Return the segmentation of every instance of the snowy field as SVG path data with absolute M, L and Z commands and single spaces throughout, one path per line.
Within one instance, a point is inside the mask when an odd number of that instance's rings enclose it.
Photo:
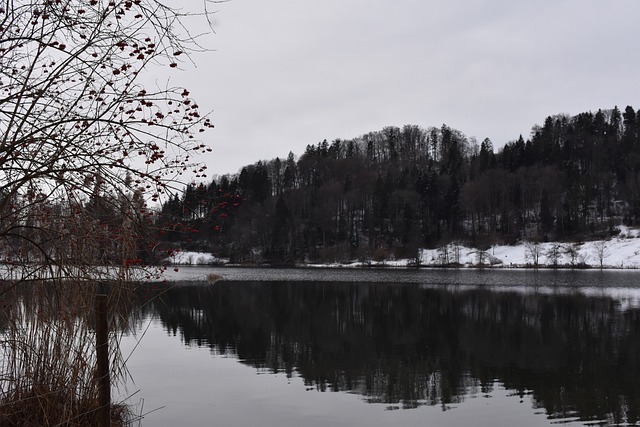
M 628 269 L 640 269 L 640 230 L 621 226 L 619 234 L 614 238 L 604 241 L 594 241 L 578 243 L 563 243 L 547 242 L 536 244 L 526 241 L 515 245 L 496 245 L 482 251 L 459 244 L 453 243 L 441 248 L 420 250 L 419 266 L 440 266 L 458 264 L 467 267 L 519 268 L 535 266 L 546 267 L 582 267 Z M 192 252 L 177 252 L 175 256 L 168 260 L 172 265 L 219 265 L 228 263 L 228 261 L 206 253 Z M 403 267 L 416 264 L 416 259 L 390 259 L 382 261 L 354 261 L 350 263 L 321 264 L 320 266 L 349 267 L 376 266 Z
M 546 242 L 537 244 L 529 242 L 521 242 L 515 245 L 494 245 L 483 251 L 454 243 L 447 246 L 435 249 L 425 249 L 421 251 L 420 266 L 440 266 L 450 264 L 458 264 L 469 267 L 478 266 L 504 268 L 516 268 L 529 267 L 537 265 L 541 267 L 582 267 L 628 269 L 640 269 L 640 230 L 619 226 L 620 232 L 617 237 L 604 241 L 594 241 L 578 243 L 566 243 Z M 415 260 L 397 260 L 384 262 L 391 266 L 405 266 L 411 263 L 415 264 Z M 375 265 L 381 263 L 371 263 Z
M 622 239 L 618 238 L 605 242 L 587 242 L 579 244 L 557 243 L 541 243 L 535 247 L 531 244 L 521 243 L 513 246 L 499 245 L 491 247 L 480 254 L 478 250 L 462 246 L 458 248 L 449 244 L 448 257 L 450 263 L 456 262 L 455 255 L 456 250 L 459 251 L 458 263 L 467 266 L 476 266 L 481 264 L 485 266 L 518 268 L 537 265 L 548 267 L 577 267 L 581 266 L 600 267 L 600 260 L 602 256 L 602 267 L 611 268 L 640 268 L 640 239 Z M 422 250 L 421 264 L 433 266 L 446 264 L 446 257 L 443 249 Z M 537 251 L 537 264 L 535 261 Z
M 620 232 L 617 237 L 604 241 L 594 241 L 579 243 L 566 243 L 546 242 L 537 244 L 525 241 L 515 245 L 498 245 L 490 247 L 481 253 L 476 249 L 450 244 L 447 249 L 422 250 L 421 263 L 425 265 L 442 265 L 447 257 L 450 262 L 455 262 L 467 266 L 482 265 L 486 266 L 519 268 L 535 265 L 549 267 L 557 266 L 562 267 L 576 267 L 581 266 L 613 268 L 640 268 L 640 230 L 632 230 L 626 227 L 620 227 Z M 459 262 L 455 259 L 459 253 Z

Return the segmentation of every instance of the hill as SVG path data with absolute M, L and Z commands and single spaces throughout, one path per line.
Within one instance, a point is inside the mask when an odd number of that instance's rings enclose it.
M 477 141 L 448 126 L 424 128 L 414 125 L 389 127 L 348 140 L 325 141 L 309 146 L 300 157 L 290 153 L 287 159 L 274 159 L 245 166 L 238 174 L 219 177 L 207 184 L 192 184 L 165 203 L 156 221 L 166 231 L 160 239 L 186 250 L 209 252 L 236 262 L 287 264 L 303 262 L 344 262 L 359 260 L 417 259 L 424 249 L 441 248 L 454 241 L 482 252 L 498 244 L 559 242 L 570 243 L 608 239 L 619 234 L 619 226 L 634 227 L 640 223 L 640 114 L 628 105 L 622 113 L 618 108 L 582 113 L 576 116 L 559 115 L 546 117 L 542 126 L 533 125 L 529 139 L 518 137 L 495 152 L 491 140 Z

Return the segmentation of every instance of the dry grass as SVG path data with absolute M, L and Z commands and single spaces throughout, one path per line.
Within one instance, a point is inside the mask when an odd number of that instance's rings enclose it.
M 39 390 L 33 390 L 32 396 L 26 396 L 18 401 L 3 403 L 0 413 L 0 427 L 51 426 L 84 427 L 98 425 L 97 416 L 99 407 L 95 400 L 87 400 L 71 402 L 72 397 L 51 391 Z M 111 405 L 111 427 L 127 426 L 134 418 L 126 405 Z
M 66 282 L 37 282 L 22 286 L 4 284 L 2 307 L 0 315 L 0 426 L 96 426 L 98 394 L 96 378 L 95 326 L 94 311 L 95 287 L 88 283 L 75 284 Z M 128 316 L 126 301 L 132 301 L 126 286 L 112 286 L 109 298 L 110 362 L 112 385 L 127 375 L 119 349 L 120 332 L 126 327 Z M 124 425 L 131 416 L 126 407 L 118 405 L 112 407 L 113 425 Z

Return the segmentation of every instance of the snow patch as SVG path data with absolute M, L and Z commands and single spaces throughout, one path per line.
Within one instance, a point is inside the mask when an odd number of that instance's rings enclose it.
M 165 260 L 167 262 L 173 265 L 213 265 L 226 264 L 228 260 L 216 257 L 209 253 L 189 251 L 175 251 L 173 255 Z

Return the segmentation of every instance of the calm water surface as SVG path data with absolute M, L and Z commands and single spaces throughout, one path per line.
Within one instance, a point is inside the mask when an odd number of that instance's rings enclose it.
M 142 426 L 412 426 L 459 426 L 640 425 L 640 272 L 478 270 L 276 270 L 191 267 L 174 274 L 175 282 L 145 287 L 137 335 L 124 338 L 125 353 L 132 350 L 142 335 L 127 364 L 134 380 L 120 395 L 141 390 L 128 401 L 146 414 Z M 211 286 L 204 283 L 208 273 L 219 273 L 226 279 Z

